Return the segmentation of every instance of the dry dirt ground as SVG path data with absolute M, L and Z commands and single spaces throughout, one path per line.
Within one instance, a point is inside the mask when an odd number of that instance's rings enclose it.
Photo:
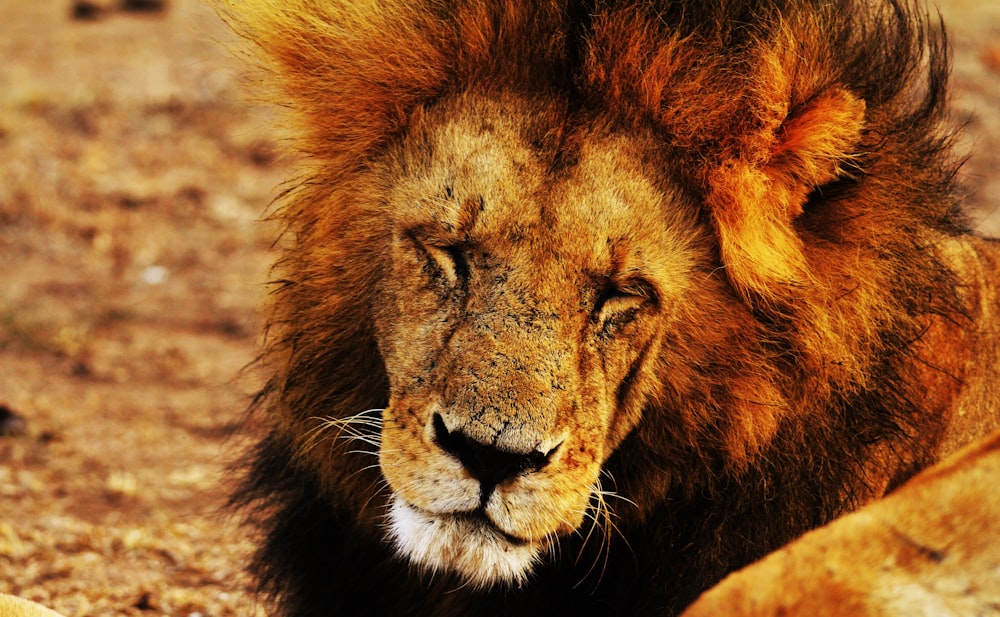
M 0 0 L 0 403 L 27 419 L 24 435 L 0 437 L 0 591 L 36 600 L 69 616 L 114 615 L 242 616 L 267 614 L 240 572 L 251 541 L 224 508 L 227 460 L 240 449 L 241 437 L 229 437 L 260 377 L 241 369 L 253 359 L 274 227 L 258 220 L 288 168 L 270 110 L 245 101 L 241 67 L 224 48 L 230 36 L 209 7 L 196 0 L 172 0 L 164 12 L 135 13 L 103 0 L 97 20 L 71 19 L 70 0 Z M 996 195 L 1000 195 L 1000 43 L 1000 3 L 977 0 L 942 0 L 955 47 L 955 118 L 969 127 L 961 146 L 974 152 L 965 172 L 974 218 L 985 233 L 1000 234 Z

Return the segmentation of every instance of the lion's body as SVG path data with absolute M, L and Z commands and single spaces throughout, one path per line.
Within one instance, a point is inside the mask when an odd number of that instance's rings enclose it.
M 995 284 L 1000 248 L 965 231 L 956 203 L 948 133 L 942 125 L 947 67 L 942 40 L 906 7 L 855 2 L 524 2 L 274 3 L 231 2 L 231 19 L 271 63 L 281 99 L 299 114 L 306 167 L 280 212 L 288 227 L 265 358 L 275 373 L 257 400 L 271 427 L 252 456 L 237 502 L 250 505 L 265 535 L 255 571 L 287 615 L 673 615 L 721 577 L 896 486 L 917 471 L 998 424 L 999 308 Z
M 916 615 L 978 616 L 996 614 L 1000 601 L 1000 516 L 1000 493 L 983 488 L 1000 484 L 1000 431 L 929 469 L 889 496 L 808 534 L 751 566 L 727 577 L 686 610 L 682 617 L 912 617 Z

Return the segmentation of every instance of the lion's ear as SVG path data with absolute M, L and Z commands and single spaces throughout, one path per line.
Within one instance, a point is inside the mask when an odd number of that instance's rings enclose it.
M 770 301 L 782 286 L 805 284 L 809 278 L 801 239 L 794 228 L 794 221 L 801 213 L 811 191 L 837 178 L 859 142 L 864 122 L 865 102 L 843 89 L 830 89 L 793 111 L 782 122 L 762 154 L 754 160 L 728 160 L 710 173 L 708 179 L 708 203 L 718 232 L 722 258 L 730 278 L 741 293 Z

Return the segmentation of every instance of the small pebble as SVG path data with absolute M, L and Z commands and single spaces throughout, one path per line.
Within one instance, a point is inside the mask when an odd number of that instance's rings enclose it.
M 6 437 L 21 436 L 27 433 L 27 422 L 24 417 L 18 414 L 5 405 L 0 405 L 0 437 Z
M 145 268 L 142 272 L 141 277 L 144 282 L 149 285 L 160 285 L 164 283 L 168 277 L 169 271 L 164 266 L 154 265 Z

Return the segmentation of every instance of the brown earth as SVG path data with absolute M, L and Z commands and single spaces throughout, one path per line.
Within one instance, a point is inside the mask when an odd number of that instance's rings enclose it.
M 241 572 L 251 541 L 225 509 L 226 463 L 240 449 L 242 436 L 230 436 L 260 378 L 252 369 L 242 370 L 253 358 L 275 225 L 258 221 L 290 165 L 276 154 L 282 144 L 269 109 L 246 102 L 241 68 L 224 48 L 231 37 L 209 7 L 196 0 L 172 0 L 164 11 L 126 11 L 114 0 L 90 2 L 89 19 L 72 18 L 70 0 L 0 1 L 0 387 L 0 402 L 27 419 L 25 435 L 0 437 L 0 591 L 36 600 L 69 615 L 177 615 L 191 617 L 266 614 Z M 942 9 L 955 45 L 955 119 L 968 125 L 960 147 L 974 152 L 965 170 L 971 210 L 981 231 L 1000 236 L 1000 215 L 991 196 L 1000 194 L 1000 43 L 1000 4 L 973 0 L 950 0 Z

